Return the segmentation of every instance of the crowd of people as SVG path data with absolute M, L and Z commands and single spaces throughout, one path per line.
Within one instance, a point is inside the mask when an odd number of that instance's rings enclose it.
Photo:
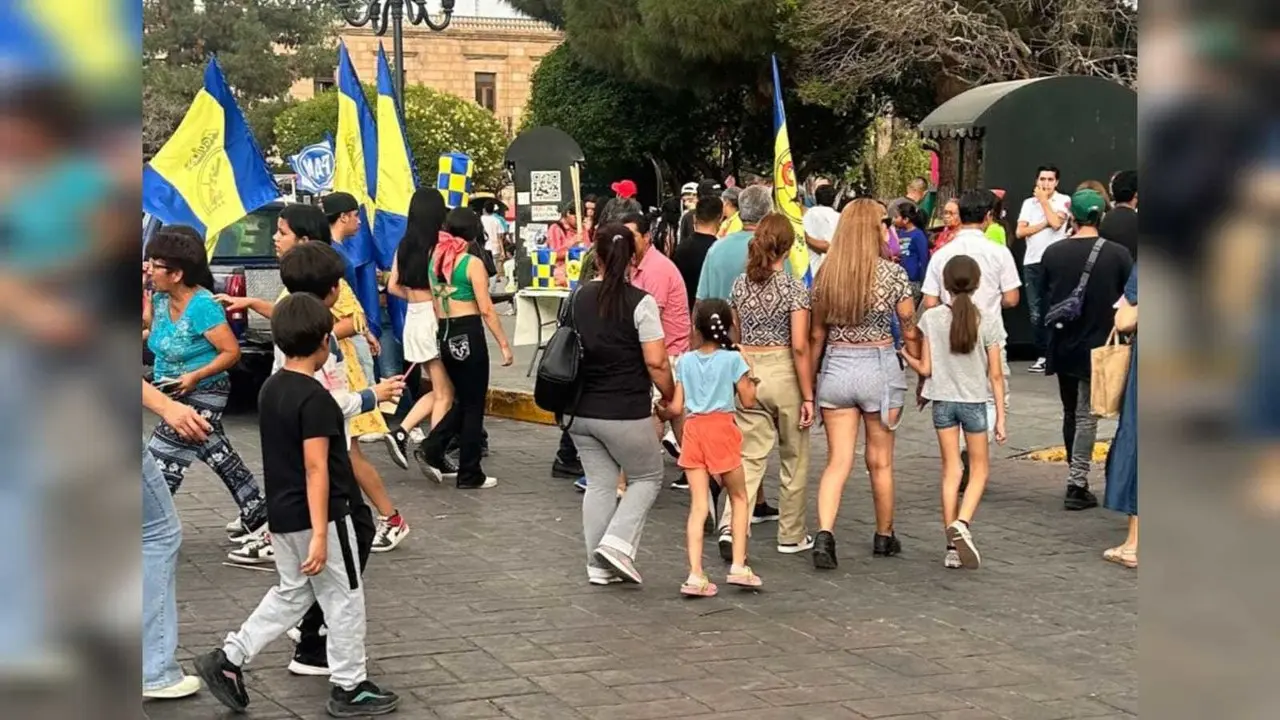
M 578 388 L 551 470 L 583 490 L 582 521 L 589 584 L 642 583 L 636 560 L 644 525 L 663 483 L 665 452 L 683 471 L 674 486 L 690 492 L 684 596 L 709 597 L 719 592 L 703 565 L 703 535 L 714 534 L 730 586 L 759 587 L 764 583 L 748 564 L 751 527 L 775 520 L 778 553 L 809 553 L 815 569 L 837 569 L 836 522 L 860 434 L 875 507 L 871 554 L 886 558 L 902 552 L 894 525 L 894 436 L 908 402 L 931 409 L 940 450 L 941 557 L 944 568 L 980 567 L 975 517 L 990 474 L 991 442 L 1006 442 L 1010 409 L 1003 310 L 1019 305 L 1024 284 L 1040 357 L 1030 369 L 1059 376 L 1069 468 L 1064 508 L 1078 511 L 1098 504 L 1088 485 L 1096 428 L 1091 409 L 1090 354 L 1113 330 L 1136 331 L 1136 172 L 1117 173 L 1107 187 L 1058 194 L 1056 168 L 1043 167 L 1014 231 L 1028 246 L 1021 276 L 1001 231 L 1003 194 L 979 188 L 942 203 L 943 228 L 932 235 L 921 181 L 892 203 L 857 196 L 838 205 L 835 187 L 819 186 L 802 222 L 813 287 L 790 267 L 797 229 L 775 209 L 770 185 L 722 188 L 711 180 L 683 187 L 681 207 L 646 213 L 623 180 L 608 200 L 588 196 L 581 224 L 569 206 L 549 243 L 561 264 L 574 244 L 585 244 L 580 281 L 565 310 L 582 348 Z M 154 380 L 143 384 L 144 404 L 161 418 L 144 452 L 146 594 L 143 695 L 163 698 L 188 696 L 201 686 L 176 664 L 175 562 L 181 534 L 171 499 L 193 459 L 208 463 L 231 493 L 239 512 L 228 528 L 234 563 L 275 562 L 280 578 L 251 616 L 220 648 L 197 658 L 196 671 L 215 698 L 240 711 L 249 703 L 241 668 L 271 641 L 287 632 L 297 641 L 291 672 L 331 677 L 330 713 L 340 717 L 391 712 L 399 699 L 367 679 L 363 649 L 365 621 L 362 572 L 370 553 L 394 549 L 410 531 L 360 444 L 380 439 L 394 463 L 468 491 L 497 485 L 481 463 L 488 451 L 483 422 L 490 367 L 487 330 L 509 366 L 514 357 L 490 296 L 493 269 L 484 219 L 466 208 L 449 210 L 435 189 L 416 192 L 386 291 L 408 303 L 399 345 L 403 363 L 381 379 L 373 357 L 384 355 L 348 285 L 342 244 L 359 226 L 353 198 L 335 192 L 318 207 L 292 204 L 281 213 L 275 239 L 285 291 L 276 302 L 215 296 L 202 240 L 188 228 L 167 228 L 147 246 L 144 335 L 156 358 Z M 259 398 L 264 490 L 228 440 L 220 422 L 238 349 L 223 309 L 251 310 L 270 319 L 277 354 L 274 370 Z M 1107 461 L 1106 506 L 1130 516 L 1129 538 L 1103 555 L 1109 561 L 1137 567 L 1136 373 L 1131 369 L 1120 426 Z M 827 461 L 817 481 L 817 526 L 807 518 L 811 433 L 819 422 L 827 435 Z M 766 466 L 776 448 L 781 467 L 776 508 L 765 501 Z M 387 424 L 382 403 L 401 404 L 401 420 Z M 910 394 L 908 367 L 918 380 Z

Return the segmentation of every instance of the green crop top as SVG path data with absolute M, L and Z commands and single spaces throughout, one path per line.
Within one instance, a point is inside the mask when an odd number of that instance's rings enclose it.
M 451 275 L 449 285 L 453 287 L 453 292 L 447 294 L 444 286 L 437 285 L 437 279 L 433 272 L 431 277 L 434 294 L 443 300 L 475 301 L 476 297 L 474 287 L 467 274 L 467 269 L 472 259 L 471 254 L 464 254 L 459 259 Z

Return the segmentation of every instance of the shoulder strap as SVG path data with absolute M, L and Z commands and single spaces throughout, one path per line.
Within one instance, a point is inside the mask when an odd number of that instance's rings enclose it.
M 1105 242 L 1104 238 L 1099 237 L 1094 244 L 1088 258 L 1078 285 L 1079 290 L 1086 288 L 1093 268 L 1103 246 Z

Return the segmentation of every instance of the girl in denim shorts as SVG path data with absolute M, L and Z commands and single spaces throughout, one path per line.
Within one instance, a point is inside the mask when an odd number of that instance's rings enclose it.
M 997 443 L 1006 442 L 1004 381 L 1000 350 L 1003 334 L 999 318 L 984 318 L 970 297 L 979 286 L 981 271 L 975 259 L 961 254 L 948 261 L 943 270 L 943 284 L 953 300 L 925 311 L 918 324 L 924 338 L 919 359 L 904 351 L 904 359 L 924 380 L 923 397 L 932 403 L 932 412 L 942 459 L 942 507 L 947 546 L 943 565 L 948 568 L 978 568 L 981 560 L 969 528 L 989 476 L 990 456 L 988 440 L 987 399 L 994 393 L 996 415 L 994 433 Z M 961 505 L 960 487 L 963 470 L 960 451 L 961 431 L 969 448 L 970 480 Z

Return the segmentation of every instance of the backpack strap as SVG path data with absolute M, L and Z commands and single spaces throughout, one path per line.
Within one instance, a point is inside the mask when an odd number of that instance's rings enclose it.
M 1106 241 L 1103 237 L 1099 237 L 1094 244 L 1086 263 L 1080 280 L 1077 287 L 1077 292 L 1083 292 L 1087 286 L 1092 270 L 1103 246 Z

